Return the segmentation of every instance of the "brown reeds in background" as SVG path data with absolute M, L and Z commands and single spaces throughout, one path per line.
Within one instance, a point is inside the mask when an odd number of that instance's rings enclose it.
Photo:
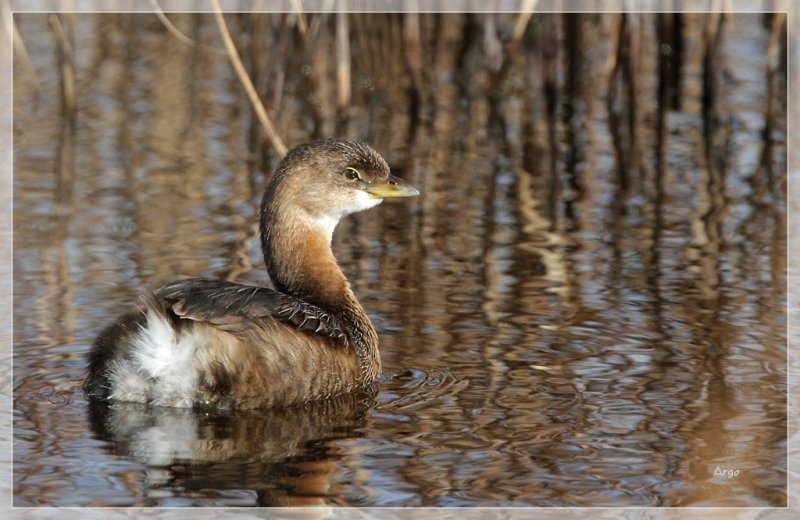
M 280 135 L 293 129 L 280 130 L 271 121 L 282 119 L 286 67 L 303 67 L 310 83 L 309 107 L 313 116 L 312 136 L 352 136 L 348 122 L 354 102 L 359 110 L 368 110 L 376 93 L 405 96 L 414 126 L 430 114 L 435 97 L 436 76 L 447 72 L 436 68 L 445 52 L 451 52 L 461 66 L 467 48 L 478 37 L 487 74 L 487 96 L 507 77 L 516 54 L 537 54 L 541 64 L 542 91 L 534 94 L 544 99 L 550 147 L 557 139 L 557 114 L 572 107 L 560 97 L 563 87 L 572 88 L 581 81 L 581 62 L 587 52 L 600 43 L 596 38 L 582 37 L 582 26 L 599 15 L 555 15 L 527 12 L 514 15 L 470 15 L 463 17 L 422 13 L 371 15 L 297 12 L 293 15 L 249 15 L 245 29 L 251 33 L 234 35 L 246 43 L 249 55 L 247 71 L 235 51 L 233 40 L 226 37 L 225 25 L 220 25 L 228 52 L 267 137 L 265 144 L 276 149 L 278 157 L 286 151 Z M 607 104 L 609 132 L 613 139 L 620 188 L 641 191 L 648 182 L 643 159 L 651 152 L 642 148 L 642 137 L 657 137 L 659 124 L 650 129 L 651 115 L 663 123 L 668 112 L 681 109 L 682 89 L 681 66 L 684 56 L 683 18 L 701 15 L 621 13 L 601 16 L 609 38 L 599 47 L 607 49 L 607 78 L 603 94 Z M 708 123 L 716 103 L 716 84 L 720 69 L 715 52 L 724 31 L 725 13 L 703 14 L 702 106 Z M 780 57 L 785 55 L 785 15 L 778 13 L 770 18 L 769 68 L 766 72 L 770 93 L 776 94 Z M 773 124 L 774 104 L 781 96 L 770 95 L 766 112 L 765 137 Z M 406 77 L 393 79 L 393 85 L 381 83 L 396 67 L 405 67 Z M 652 90 L 657 73 L 662 75 L 663 92 Z M 772 185 L 770 161 L 763 163 L 768 185 Z M 710 143 L 712 127 L 706 125 L 703 137 Z M 463 91 L 470 79 L 462 76 L 458 82 Z M 246 72 L 259 75 L 259 81 L 250 81 Z M 526 7 L 534 8 L 536 2 L 526 2 Z M 267 100 L 265 109 L 257 96 Z
M 734 116 L 721 101 L 731 82 L 720 47 L 737 35 L 728 34 L 730 13 L 666 13 L 568 14 L 534 13 L 537 1 L 526 0 L 523 13 L 456 14 L 410 13 L 305 13 L 298 1 L 294 13 L 222 13 L 218 1 L 213 1 L 214 14 L 194 14 L 182 30 L 174 22 L 181 15 L 161 12 L 157 0 L 152 0 L 156 14 L 123 15 L 133 32 L 152 31 L 161 42 L 150 57 L 191 47 L 192 60 L 211 64 L 226 59 L 249 103 L 240 119 L 247 122 L 247 171 L 260 170 L 266 175 L 288 147 L 310 139 L 336 136 L 369 140 L 388 156 L 396 169 L 425 191 L 420 227 L 431 230 L 448 200 L 447 179 L 437 173 L 453 169 L 452 155 L 461 145 L 448 141 L 469 118 L 485 125 L 465 141 L 482 146 L 495 137 L 483 134 L 495 124 L 508 124 L 508 105 L 521 106 L 519 147 L 502 147 L 505 156 L 522 155 L 523 184 L 530 186 L 551 233 L 574 226 L 591 181 L 584 175 L 586 161 L 593 161 L 586 141 L 596 144 L 591 119 L 605 123 L 613 155 L 615 208 L 621 215 L 631 197 L 644 196 L 653 203 L 658 220 L 668 179 L 671 119 L 688 110 L 699 113 L 702 131 L 701 170 L 707 177 L 707 203 L 700 215 L 725 214 L 724 186 L 730 159 Z M 753 187 L 752 202 L 769 206 L 771 199 L 785 192 L 785 159 L 775 137 L 785 130 L 787 17 L 783 12 L 763 15 L 766 90 L 758 169 L 745 176 Z M 59 73 L 63 139 L 59 162 L 60 193 L 68 195 L 74 164 L 71 142 L 80 109 L 75 89 L 90 78 L 75 63 L 73 14 L 49 15 Z M 247 259 L 256 230 L 250 222 L 232 247 L 232 279 L 251 268 Z M 22 81 L 40 92 L 40 81 L 30 62 L 23 35 L 13 25 Z M 249 190 L 259 193 L 265 177 L 248 176 Z M 188 83 L 201 92 L 207 77 L 200 73 Z M 97 24 L 100 39 L 112 32 Z M 701 234 L 716 235 L 713 224 Z

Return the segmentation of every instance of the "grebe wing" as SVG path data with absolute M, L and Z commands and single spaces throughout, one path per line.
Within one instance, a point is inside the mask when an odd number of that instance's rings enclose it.
M 226 281 L 196 278 L 172 282 L 155 291 L 155 296 L 166 304 L 167 308 L 179 318 L 206 322 L 219 328 L 233 333 L 242 332 L 252 320 L 273 319 L 304 332 L 313 333 L 333 342 L 337 346 L 347 346 L 347 336 L 335 317 L 316 306 L 303 301 L 293 296 L 281 293 L 269 288 L 244 285 Z

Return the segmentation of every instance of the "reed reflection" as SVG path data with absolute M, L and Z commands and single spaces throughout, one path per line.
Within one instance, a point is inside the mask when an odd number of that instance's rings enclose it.
M 77 58 L 70 74 L 61 65 L 64 51 L 47 16 L 15 16 L 32 68 L 15 76 L 15 302 L 15 400 L 17 503 L 24 506 L 69 503 L 77 486 L 93 504 L 268 504 L 597 506 L 785 505 L 786 87 L 786 16 L 712 13 L 519 14 L 349 13 L 346 20 L 327 13 L 225 15 L 244 62 L 282 136 L 290 144 L 333 135 L 370 141 L 400 175 L 422 189 L 423 196 L 412 205 L 386 205 L 342 223 L 334 236 L 334 251 L 380 333 L 385 375 L 373 398 L 295 417 L 276 412 L 238 416 L 142 410 L 91 410 L 97 440 L 86 432 L 85 403 L 65 391 L 82 379 L 82 355 L 96 331 L 139 293 L 176 276 L 212 276 L 254 284 L 267 281 L 253 231 L 259 198 L 277 157 L 261 130 L 220 46 L 218 28 L 208 15 L 165 15 L 193 44 L 180 40 L 153 14 L 75 16 L 59 19 Z M 64 468 L 67 462 L 104 469 L 110 477 L 85 484 Z M 714 476 L 716 466 L 743 468 L 737 479 Z M 71 117 L 63 93 L 75 95 Z

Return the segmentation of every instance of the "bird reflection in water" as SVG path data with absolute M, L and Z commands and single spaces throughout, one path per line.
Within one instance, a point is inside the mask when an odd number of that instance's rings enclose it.
M 277 506 L 344 505 L 334 479 L 346 454 L 337 441 L 363 437 L 367 428 L 369 410 L 375 405 L 377 390 L 374 386 L 357 392 L 287 408 L 252 411 L 204 411 L 196 409 L 156 407 L 133 403 L 111 403 L 93 399 L 89 405 L 91 424 L 96 438 L 108 442 L 110 451 L 145 466 L 145 489 L 140 491 L 156 506 L 182 505 L 215 506 L 212 489 L 226 505 L 231 505 L 231 494 L 242 493 L 242 505 Z

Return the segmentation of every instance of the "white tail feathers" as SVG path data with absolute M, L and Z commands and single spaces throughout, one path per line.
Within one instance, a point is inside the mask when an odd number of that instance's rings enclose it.
M 168 318 L 154 304 L 148 304 L 146 312 L 146 324 L 130 341 L 130 356 L 116 361 L 111 369 L 110 380 L 112 391 L 110 398 L 123 401 L 142 402 L 162 406 L 192 407 L 197 394 L 198 373 L 194 365 L 194 359 L 199 343 L 203 341 L 202 335 L 193 333 L 194 327 L 187 327 L 183 330 L 177 330 Z

